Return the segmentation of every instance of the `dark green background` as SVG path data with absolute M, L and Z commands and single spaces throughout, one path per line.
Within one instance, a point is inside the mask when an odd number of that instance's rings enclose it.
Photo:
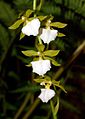
M 9 30 L 8 27 L 14 23 L 17 18 L 19 13 L 29 8 L 32 9 L 32 0 L 0 0 L 0 119 L 13 119 L 13 118 L 23 101 L 25 96 L 29 90 L 35 97 L 39 95 L 39 86 L 35 86 L 37 85 L 31 83 L 31 70 L 33 69 L 25 67 L 25 64 L 31 61 L 31 58 L 24 57 L 21 52 L 21 50 L 29 49 L 33 49 L 34 47 L 34 42 L 33 37 L 30 38 L 26 37 L 19 41 L 19 38 L 20 28 L 16 30 Z M 67 35 L 66 36 L 62 38 L 57 38 L 56 41 L 51 43 L 50 47 L 53 49 L 61 49 L 60 53 L 57 58 L 56 58 L 59 63 L 64 64 L 66 65 L 70 58 L 73 53 L 76 49 L 85 39 L 85 0 L 42 0 L 44 1 L 42 6 L 40 12 L 37 13 L 40 15 L 53 15 L 54 17 L 54 21 L 58 21 L 63 22 L 68 24 L 68 26 L 67 27 L 63 29 L 59 29 L 60 32 L 62 32 Z M 71 65 L 64 72 L 60 77 L 60 80 L 65 81 L 66 79 L 66 83 L 65 86 L 67 90 L 67 94 L 61 92 L 60 103 L 60 107 L 58 115 L 58 119 L 85 119 L 85 66 L 85 48 L 81 53 Z M 40 103 L 38 107 L 36 109 L 32 114 L 30 118 L 31 119 L 46 119 L 50 109 L 49 104 L 44 104 Z M 23 114 L 29 109 L 29 106 L 31 102 L 29 102 L 29 103 L 22 114 L 21 115 L 20 119 L 21 119 Z M 52 71 L 56 72 L 57 71 L 59 67 L 54 67 L 53 66 Z M 50 116 L 50 119 L 52 119 L 52 116 Z M 39 0 L 37 0 L 38 2 L 39 4 Z

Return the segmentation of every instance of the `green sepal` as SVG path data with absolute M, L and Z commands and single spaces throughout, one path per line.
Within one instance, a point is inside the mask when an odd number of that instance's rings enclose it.
M 53 84 L 63 90 L 66 94 L 67 92 L 62 85 Z
M 46 16 L 45 20 L 44 18 L 45 26 L 46 24 L 49 20 L 52 21 L 54 17 L 55 16 L 50 15 L 48 16 Z
M 36 83 L 40 83 L 45 81 L 45 79 L 37 78 L 38 79 L 33 79 Z
M 45 48 L 46 47 L 42 44 L 39 44 L 38 42 L 37 46 L 36 46 L 39 52 L 43 52 Z
M 67 36 L 65 34 L 58 32 L 58 35 L 56 36 L 61 37 Z
M 62 64 L 60 64 L 56 61 L 53 59 L 52 60 L 52 64 L 55 66 L 60 66 Z
M 35 18 L 33 17 L 29 17 L 31 18 L 27 18 L 27 19 L 29 22 L 33 20 Z
M 44 59 L 50 60 L 54 66 L 60 66 L 60 64 L 52 58 L 48 57 L 44 57 Z
M 49 83 L 50 80 L 51 82 L 51 77 L 45 75 L 44 77 L 40 77 L 36 79 L 33 79 L 35 82 L 40 83 L 42 82 Z
M 55 27 L 59 28 L 63 28 L 67 26 L 67 24 L 59 22 L 54 22 L 49 25 Z
M 52 80 L 52 83 L 55 84 L 59 85 L 60 83 L 60 81 L 58 81 Z
M 20 20 L 17 20 L 14 24 L 9 27 L 9 29 L 17 29 L 24 21 L 22 19 L 18 19 Z
M 28 17 L 35 11 L 28 9 L 25 14 L 26 17 Z
M 41 21 L 45 20 L 47 17 L 48 16 L 38 16 L 37 18 Z
M 35 57 L 34 56 L 33 61 L 38 61 L 39 59 L 39 57 Z
M 46 75 L 44 76 L 47 81 L 51 81 L 51 77 Z
M 20 41 L 23 37 L 24 39 L 25 33 L 24 35 L 21 31 L 20 35 L 20 39 L 19 39 Z
M 55 57 L 53 56 L 59 55 L 57 54 L 61 51 L 59 50 L 46 50 L 48 51 L 44 51 L 43 54 L 46 56 Z
M 37 52 L 33 50 L 25 50 L 27 51 L 22 51 L 22 52 L 24 55 L 29 57 L 34 56 L 38 56 L 38 52 Z
M 52 80 L 52 84 L 60 88 L 61 89 L 66 93 L 67 93 L 67 92 L 63 86 L 61 84 L 60 86 L 60 81 L 58 81 Z
M 24 11 L 23 11 L 19 13 L 18 18 L 19 19 L 21 19 L 22 15 L 23 17 Z
M 54 17 L 55 16 L 49 15 L 51 16 L 47 16 L 50 17 L 48 20 L 52 21 Z

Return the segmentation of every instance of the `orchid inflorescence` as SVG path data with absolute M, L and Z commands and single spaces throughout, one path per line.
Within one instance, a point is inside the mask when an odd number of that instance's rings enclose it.
M 22 23 L 23 25 L 21 30 L 20 39 L 22 39 L 26 35 L 30 37 L 31 35 L 35 37 L 35 39 L 37 51 L 33 50 L 29 50 L 23 51 L 22 52 L 25 56 L 32 57 L 33 57 L 33 60 L 26 66 L 32 66 L 33 72 L 34 73 L 38 74 L 41 77 L 33 80 L 36 82 L 41 84 L 40 85 L 44 86 L 44 88 L 41 88 L 41 94 L 37 97 L 39 98 L 43 101 L 41 102 L 46 102 L 46 103 L 52 98 L 55 96 L 55 91 L 52 89 L 50 89 L 51 85 L 56 86 L 60 88 L 64 91 L 66 90 L 61 86 L 59 81 L 55 81 L 50 78 L 48 79 L 46 75 L 45 75 L 49 70 L 50 72 L 51 67 L 51 63 L 56 66 L 60 66 L 57 61 L 55 61 L 53 57 L 54 57 L 58 54 L 60 50 L 50 50 L 49 48 L 47 49 L 45 48 L 46 44 L 49 45 L 51 41 L 57 40 L 56 39 L 56 37 L 60 37 L 65 36 L 63 33 L 59 33 L 59 31 L 53 28 L 63 28 L 68 24 L 66 24 L 59 22 L 52 22 L 53 18 L 52 16 L 39 16 L 31 17 L 34 11 L 29 9 L 28 9 L 25 14 L 18 19 L 13 25 L 8 28 L 13 29 L 14 29 L 18 28 Z

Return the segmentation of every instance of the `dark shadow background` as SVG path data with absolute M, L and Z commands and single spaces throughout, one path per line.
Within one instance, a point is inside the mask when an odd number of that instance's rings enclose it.
M 25 96 L 26 95 L 28 91 L 34 95 L 35 93 L 35 97 L 38 96 L 40 87 L 36 85 L 31 82 L 32 77 L 31 74 L 32 69 L 25 66 L 28 63 L 33 59 L 25 57 L 21 52 L 21 50 L 29 49 L 33 49 L 34 47 L 34 37 L 29 38 L 25 36 L 21 41 L 19 41 L 20 29 L 20 28 L 16 30 L 9 30 L 8 27 L 14 23 L 17 18 L 19 13 L 29 8 L 32 9 L 32 0 L 0 0 L 0 119 L 13 119 L 13 118 L 23 101 Z M 55 42 L 51 42 L 50 47 L 53 49 L 61 49 L 60 53 L 57 58 L 56 56 L 57 61 L 63 65 L 63 64 L 67 65 L 67 61 L 69 62 L 71 56 L 74 52 L 80 45 L 85 39 L 85 0 L 43 0 L 43 4 L 41 8 L 41 11 L 38 12 L 39 15 L 53 15 L 54 17 L 54 21 L 58 21 L 63 22 L 68 24 L 68 26 L 63 29 L 58 29 L 59 31 L 64 33 L 66 36 L 62 38 L 57 38 Z M 63 81 L 67 81 L 65 83 L 65 87 L 68 93 L 66 94 L 62 92 L 61 91 L 60 100 L 60 106 L 58 114 L 58 119 L 85 119 L 85 113 L 84 115 L 85 109 L 85 47 L 80 54 L 64 72 L 61 76 L 59 80 Z M 49 105 L 40 103 L 38 107 L 35 109 L 30 118 L 31 119 L 47 119 L 47 116 L 50 109 Z M 30 103 L 32 103 L 30 100 L 24 111 L 21 115 L 20 119 L 21 119 L 24 114 L 29 108 Z M 59 68 L 60 67 L 54 67 L 53 65 L 52 71 L 56 72 Z M 50 116 L 49 119 L 52 119 L 52 116 Z M 39 0 L 36 1 L 39 3 Z

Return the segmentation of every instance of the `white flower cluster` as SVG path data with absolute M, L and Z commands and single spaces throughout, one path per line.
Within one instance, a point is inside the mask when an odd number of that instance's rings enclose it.
M 33 35 L 33 36 L 37 36 L 38 35 L 40 26 L 40 22 L 38 18 L 36 18 L 26 24 L 22 29 L 22 33 L 28 36 Z M 58 33 L 58 30 L 51 30 L 50 28 L 44 29 L 44 27 L 40 36 L 41 40 L 45 43 L 49 44 L 51 41 L 55 40 L 56 37 Z
M 36 18 L 32 20 L 27 23 L 22 29 L 22 33 L 28 36 L 33 35 L 33 36 L 37 36 L 39 34 L 40 22 L 38 18 Z M 50 61 L 48 60 L 38 60 L 40 61 L 35 61 L 31 62 L 33 70 L 33 72 L 34 72 L 38 74 L 43 76 L 46 72 L 50 70 L 51 66 Z M 43 27 L 42 32 L 40 35 L 41 40 L 45 43 L 49 44 L 51 41 L 55 40 L 56 37 L 58 32 L 57 30 L 51 30 L 50 28 L 44 29 Z
M 48 50 L 48 46 L 46 49 L 45 45 L 43 45 L 44 43 L 48 45 L 50 42 L 55 40 L 57 36 L 59 37 L 66 36 L 62 33 L 59 33 L 58 30 L 53 29 L 52 27 L 63 28 L 68 24 L 64 24 L 60 22 L 55 22 L 51 23 L 51 21 L 53 18 L 54 17 L 40 16 L 39 16 L 35 18 L 29 16 L 35 11 L 33 10 L 28 9 L 24 15 L 25 16 L 23 16 L 19 19 L 11 26 L 10 25 L 9 29 L 17 29 L 23 22 L 23 26 L 21 30 L 22 33 L 20 35 L 20 39 L 22 39 L 25 35 L 29 36 L 33 35 L 31 36 L 35 36 L 38 37 L 34 40 L 36 40 L 35 44 L 38 51 L 39 52 L 37 52 L 33 50 L 22 51 L 22 53 L 26 56 L 30 57 L 34 57 L 33 61 L 28 65 L 26 66 L 28 66 L 32 65 L 32 69 L 34 73 L 38 74 L 38 75 L 43 77 L 38 78 L 36 82 L 39 83 L 40 83 L 40 85 L 45 87 L 46 88 L 41 88 L 41 92 L 39 96 L 38 96 L 41 100 L 41 101 L 46 103 L 52 98 L 55 96 L 55 91 L 51 89 L 50 88 L 51 85 L 54 85 L 59 87 L 65 92 L 66 92 L 62 86 L 58 86 L 59 84 L 58 82 L 58 85 L 56 81 L 54 82 L 52 81 L 51 83 L 51 79 L 50 77 L 45 75 L 51 68 L 51 61 L 53 65 L 58 66 L 60 65 L 52 58 L 52 57 L 56 56 L 59 52 L 59 50 Z M 44 21 L 44 23 L 45 27 L 42 27 L 42 23 L 40 22 Z M 38 56 L 38 60 L 36 62 L 35 58 L 36 60 Z M 34 12 L 34 16 L 36 16 L 35 14 Z
M 45 60 L 41 59 L 38 61 L 33 61 L 31 62 L 33 70 L 33 72 L 38 74 L 39 75 L 43 76 L 46 72 L 50 70 L 51 66 L 50 60 Z M 22 33 L 28 36 L 32 35 L 35 36 L 39 35 L 40 23 L 39 19 L 37 18 L 36 18 L 32 20 L 25 25 L 22 29 Z M 52 30 L 48 27 L 47 29 L 43 28 L 42 31 L 41 35 L 40 33 L 40 38 L 43 42 L 48 44 L 52 41 L 55 40 L 56 36 L 58 35 L 58 31 L 56 30 Z M 41 102 L 45 102 L 47 103 L 53 96 L 54 98 L 55 92 L 55 91 L 51 89 L 50 90 L 50 86 L 49 88 L 44 87 L 46 88 L 41 89 L 41 93 L 38 97 L 43 101 Z

